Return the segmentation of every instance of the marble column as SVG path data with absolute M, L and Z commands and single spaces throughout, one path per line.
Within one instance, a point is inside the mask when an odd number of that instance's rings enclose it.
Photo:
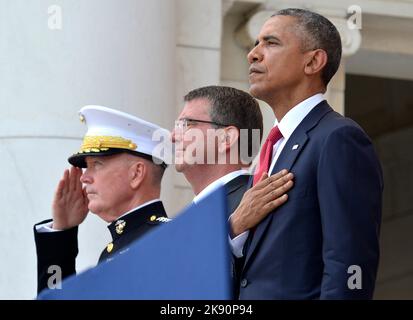
M 219 84 L 220 78 L 220 63 L 222 20 L 222 16 L 231 5 L 231 0 L 226 1 L 218 0 L 176 0 L 177 6 L 176 10 L 177 20 L 177 58 L 176 101 L 175 116 L 179 115 L 183 107 L 183 98 L 189 91 L 200 87 Z M 191 187 L 182 173 L 175 173 L 171 170 L 174 175 L 174 193 L 175 197 L 171 212 L 173 216 L 180 213 L 183 208 L 192 201 L 194 194 Z
M 3 258 L 0 264 L 0 299 L 19 299 L 34 298 L 36 291 L 36 263 L 32 227 L 35 222 L 51 217 L 51 203 L 55 187 L 64 169 L 68 166 L 67 157 L 78 149 L 86 127 L 79 122 L 77 112 L 83 105 L 96 104 L 116 108 L 133 114 L 167 127 L 171 127 L 175 113 L 175 76 L 176 51 L 174 1 L 154 0 L 87 0 L 83 1 L 61 0 L 39 0 L 35 1 L 15 0 L 0 0 L 0 192 L 2 227 L 0 235 L 0 249 Z M 91 214 L 80 229 L 80 254 L 77 261 L 79 269 L 94 265 L 102 249 L 109 239 L 106 224 Z M 173 184 L 170 177 L 166 177 L 163 194 L 167 201 L 171 202 Z

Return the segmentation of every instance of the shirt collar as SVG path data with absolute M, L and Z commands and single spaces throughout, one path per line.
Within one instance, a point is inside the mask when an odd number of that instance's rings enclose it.
M 132 231 L 133 232 L 142 226 L 147 223 L 157 223 L 156 219 L 162 217 L 166 217 L 166 213 L 162 203 L 159 199 L 155 199 L 147 202 L 126 213 L 112 222 L 112 223 L 107 226 L 112 236 L 114 242 L 122 236 L 127 234 Z
M 323 94 L 319 93 L 312 96 L 301 102 L 288 111 L 286 115 L 285 115 L 279 123 L 276 118 L 274 126 L 277 126 L 282 134 L 284 139 L 287 141 L 294 131 L 303 120 L 311 111 L 312 109 L 325 99 Z
M 248 170 L 242 169 L 240 170 L 234 171 L 227 174 L 216 180 L 210 184 L 199 193 L 199 194 L 194 197 L 193 201 L 194 203 L 198 203 L 199 201 L 207 196 L 220 186 L 227 184 L 229 182 L 239 176 L 245 174 L 249 174 Z
M 142 208 L 143 207 L 156 202 L 161 201 L 161 199 L 153 199 L 155 200 L 151 200 L 142 204 L 123 214 L 116 219 L 117 220 L 123 217 L 124 217 L 130 213 Z

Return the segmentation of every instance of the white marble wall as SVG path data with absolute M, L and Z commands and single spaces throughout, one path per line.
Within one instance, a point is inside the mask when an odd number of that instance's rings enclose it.
M 221 15 L 222 7 L 221 0 L 176 0 L 177 28 L 177 58 L 176 103 L 175 116 L 178 116 L 182 109 L 183 105 L 183 96 L 191 90 L 203 86 L 219 84 L 220 78 L 220 61 L 221 39 L 222 24 Z M 174 173 L 175 199 L 174 205 L 170 212 L 174 216 L 191 201 L 194 195 L 189 185 L 182 174 Z
M 175 115 L 175 52 L 176 48 L 174 2 L 161 0 L 122 0 L 121 4 L 116 0 L 54 0 L 0 0 L 0 123 L 0 192 L 2 228 L 0 234 L 0 249 L 2 256 L 0 267 L 0 299 L 33 298 L 36 292 L 36 262 L 32 228 L 34 223 L 51 216 L 50 206 L 55 186 L 67 164 L 66 158 L 78 149 L 84 129 L 77 116 L 77 111 L 85 104 L 100 104 L 120 109 L 168 127 Z M 104 224 L 91 215 L 80 229 L 80 255 L 77 262 L 79 270 L 95 264 L 100 252 L 110 237 Z M 60 6 L 62 17 L 61 29 L 51 30 L 48 26 L 49 17 L 48 7 L 56 4 Z M 168 172 L 164 185 L 163 196 L 168 204 L 172 203 L 173 192 L 172 175 Z

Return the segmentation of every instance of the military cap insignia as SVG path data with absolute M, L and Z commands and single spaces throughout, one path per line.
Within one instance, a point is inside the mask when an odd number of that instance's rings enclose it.
M 169 131 L 151 123 L 127 113 L 117 110 L 100 106 L 89 105 L 82 108 L 79 113 L 80 120 L 87 125 L 87 131 L 83 138 L 79 151 L 68 158 L 69 163 L 77 167 L 86 168 L 87 166 L 85 160 L 86 156 L 111 155 L 123 152 L 127 152 L 138 156 L 145 155 L 158 159 L 154 163 L 159 164 L 165 167 L 172 157 L 171 149 L 165 141 L 161 142 L 152 136 L 155 134 L 165 137 L 169 136 Z M 159 148 L 161 143 L 164 148 Z M 157 150 L 163 150 L 162 154 Z

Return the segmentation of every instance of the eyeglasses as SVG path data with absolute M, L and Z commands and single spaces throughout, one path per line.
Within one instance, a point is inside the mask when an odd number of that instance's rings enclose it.
M 213 124 L 217 126 L 223 127 L 227 127 L 230 126 L 230 125 L 218 123 L 217 122 L 202 120 L 187 118 L 183 118 L 175 121 L 175 129 L 177 130 L 181 130 L 186 131 L 188 127 L 191 123 L 204 123 Z

